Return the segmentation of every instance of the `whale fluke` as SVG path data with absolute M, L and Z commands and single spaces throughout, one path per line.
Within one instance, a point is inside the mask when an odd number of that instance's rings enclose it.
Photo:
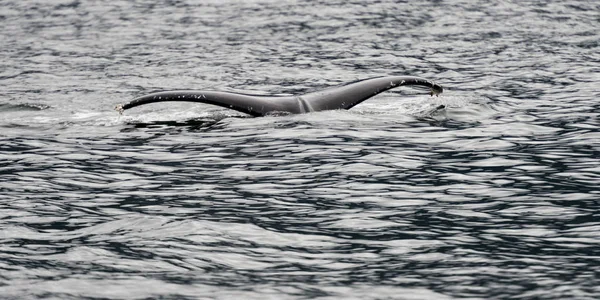
M 255 116 L 263 116 L 270 113 L 283 112 L 297 114 L 317 111 L 341 109 L 349 109 L 362 102 L 380 93 L 396 87 L 416 85 L 429 88 L 432 96 L 443 92 L 442 86 L 424 78 L 409 76 L 389 76 L 366 79 L 297 96 L 265 96 L 219 91 L 185 90 L 178 90 L 153 93 L 136 98 L 126 104 L 118 105 L 115 109 L 121 113 L 125 110 L 138 106 L 156 102 L 175 101 L 200 102 L 224 107 Z

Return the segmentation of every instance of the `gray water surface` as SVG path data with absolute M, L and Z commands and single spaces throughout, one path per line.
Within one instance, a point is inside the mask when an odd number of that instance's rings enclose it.
M 586 299 L 600 299 L 600 5 L 593 1 L 164 1 L 8 1 L 0 2 L 0 299 Z M 113 108 L 145 93 L 173 89 L 209 89 L 268 94 L 295 94 L 380 75 L 413 75 L 435 80 L 446 88 L 441 97 L 428 97 L 426 91 L 402 87 L 371 99 L 350 110 L 255 118 L 208 104 L 160 103 L 134 108 L 120 116 Z

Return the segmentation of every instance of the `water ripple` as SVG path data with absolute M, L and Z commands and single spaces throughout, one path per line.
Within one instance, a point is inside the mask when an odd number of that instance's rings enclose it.
M 4 298 L 225 299 L 389 299 L 596 299 L 600 294 L 597 270 L 600 265 L 598 207 L 600 124 L 599 120 L 597 3 L 574 0 L 554 3 L 496 3 L 465 1 L 446 2 L 338 1 L 299 3 L 292 1 L 204 1 L 201 5 L 178 1 L 166 4 L 119 1 L 88 3 L 68 1 L 44 3 L 6 1 L 1 3 L 2 43 L 0 80 L 5 90 L 0 106 L 0 293 Z M 210 105 L 183 103 L 147 105 L 118 116 L 113 105 L 153 91 L 172 89 L 211 89 L 270 94 L 296 94 L 380 74 L 422 76 L 436 80 L 446 87 L 440 98 L 407 88 L 385 93 L 350 110 L 253 118 Z

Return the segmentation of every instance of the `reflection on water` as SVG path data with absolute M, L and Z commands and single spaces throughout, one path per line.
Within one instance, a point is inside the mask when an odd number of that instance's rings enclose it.
M 582 1 L 556 3 L 410 2 L 224 2 L 153 4 L 127 1 L 43 3 L 26 1 L 1 3 L 2 38 L 8 50 L 1 53 L 0 80 L 6 90 L 0 104 L 0 293 L 4 298 L 115 299 L 275 298 L 280 299 L 592 299 L 600 297 L 598 200 L 600 143 L 596 81 L 598 70 L 597 5 Z M 118 116 L 113 106 L 152 91 L 176 88 L 243 90 L 279 94 L 300 93 L 357 79 L 386 74 L 404 74 L 431 78 L 446 86 L 441 97 L 429 97 L 410 89 L 398 89 L 365 102 L 351 110 L 254 118 L 209 105 L 182 103 L 147 105 Z

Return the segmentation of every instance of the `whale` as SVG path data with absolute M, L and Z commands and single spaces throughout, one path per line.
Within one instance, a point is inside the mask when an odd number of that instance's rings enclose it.
M 442 86 L 428 79 L 412 76 L 382 76 L 355 81 L 341 85 L 299 95 L 283 96 L 256 95 L 223 91 L 199 90 L 177 90 L 158 92 L 145 95 L 136 98 L 127 103 L 114 107 L 121 115 L 124 111 L 135 107 L 152 103 L 176 101 L 196 102 L 220 106 L 257 117 L 272 114 L 283 113 L 298 114 L 329 110 L 349 109 L 366 100 L 385 91 L 402 86 L 420 86 L 430 89 L 430 96 L 442 94 L 443 90 Z

